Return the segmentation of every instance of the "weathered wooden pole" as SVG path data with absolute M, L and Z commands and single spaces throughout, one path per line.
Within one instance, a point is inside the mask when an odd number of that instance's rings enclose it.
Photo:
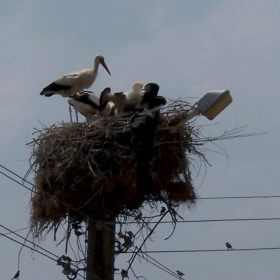
M 87 267 L 86 280 L 114 280 L 114 262 L 115 240 L 115 216 L 114 218 L 103 220 L 105 221 L 94 221 L 93 219 L 89 219 L 88 224 L 88 238 L 87 261 Z

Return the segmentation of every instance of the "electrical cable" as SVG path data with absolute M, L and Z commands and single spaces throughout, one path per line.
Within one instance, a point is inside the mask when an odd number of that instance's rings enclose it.
M 190 221 L 192 220 L 186 221 L 178 221 L 178 223 L 186 223 L 205 222 L 218 222 L 239 221 L 245 221 L 266 220 L 280 220 L 280 218 L 255 218 L 249 219 L 251 218 L 245 219 L 247 218 L 243 219 L 223 219 L 203 220 L 196 220 Z M 241 198 L 247 199 L 258 198 L 256 199 L 263 198 L 280 198 L 280 195 L 273 195 L 269 196 L 248 196 L 240 197 L 242 196 L 230 197 L 210 197 L 198 198 L 201 199 L 207 200 L 214 199 L 243 199 Z M 4 166 L 0 164 L 0 168 L 1 167 L 12 174 L 28 183 L 34 187 L 36 186 L 9 169 Z M 35 191 L 27 187 L 23 184 L 14 179 L 6 174 L 0 171 L 0 173 L 15 182 L 21 186 L 25 187 L 25 188 L 34 193 L 36 193 Z M 73 210 L 77 211 L 78 213 L 83 215 L 95 222 L 94 220 L 82 213 L 74 209 L 69 205 L 62 202 L 64 205 L 69 207 Z M 163 221 L 160 223 L 172 223 L 172 221 Z M 138 223 L 136 222 L 130 222 L 133 223 Z M 152 223 L 157 223 L 155 222 L 149 222 Z
M 145 257 L 140 254 L 138 256 L 142 258 L 151 264 L 155 266 L 161 270 L 174 277 L 174 278 L 181 279 L 183 279 L 176 274 L 176 273 L 169 269 L 165 266 L 160 263 L 159 264 L 161 265 L 158 265 L 150 260 L 148 259 L 149 258 L 152 258 L 149 256 L 147 258 Z
M 181 279 L 181 277 L 179 276 L 174 272 L 165 266 L 161 263 L 156 260 L 150 256 L 147 256 L 149 255 L 145 252 L 142 252 L 142 254 L 144 254 L 148 257 L 143 257 L 140 253 L 139 256 L 140 257 L 157 267 L 174 277 L 178 279 Z M 154 263 L 150 260 L 148 259 L 152 259 L 155 263 Z M 160 265 L 157 265 L 158 263 Z M 157 264 L 155 264 L 156 262 Z
M 251 219 L 223 219 L 217 220 L 219 219 L 213 220 L 215 219 L 207 220 L 198 220 L 178 221 L 178 223 L 186 223 L 209 222 L 218 222 L 241 221 L 245 221 L 268 220 L 280 220 L 280 218 L 255 218 Z M 280 198 L 280 195 L 271 195 L 269 196 L 246 196 L 224 197 L 203 197 L 198 199 L 204 200 L 225 199 L 247 199 L 276 198 Z M 151 253 L 178 253 L 201 252 L 214 252 L 229 251 L 226 249 L 218 250 L 181 250 L 159 251 L 146 251 L 145 253 L 147 257 L 153 259 L 146 254 Z M 163 265 L 159 263 L 162 267 L 159 266 L 139 254 L 139 256 L 161 269 L 167 273 L 180 279 L 174 272 Z M 265 250 L 276 250 L 280 248 L 276 247 L 270 248 L 260 248 L 238 249 L 230 250 L 232 251 L 242 251 Z M 21 186 L 34 193 L 36 193 L 35 191 L 25 186 L 25 185 L 6 174 L 0 171 L 0 173 Z M 0 167 L 11 173 L 29 184 L 34 187 L 34 184 L 33 184 L 12 171 L 0 164 Z M 26 245 L 24 246 L 49 258 L 55 261 L 58 261 L 37 250 Z M 33 243 L 29 241 L 28 242 L 57 257 L 56 255 Z M 1 234 L 2 235 L 10 239 L 17 243 L 24 245 L 19 242 L 5 235 L 10 233 Z M 163 221 L 160 223 L 173 223 L 170 221 Z M 132 252 L 122 252 L 125 253 L 134 253 Z M 154 258 L 153 260 L 158 263 Z M 152 223 L 157 223 L 155 222 L 149 222 Z M 87 218 L 91 219 L 90 217 Z M 165 269 L 161 268 L 164 267 Z
M 3 236 L 19 244 L 32 250 L 33 251 L 34 251 L 52 260 L 56 262 L 57 260 L 37 250 L 32 247 L 29 246 L 14 239 L 8 236 L 3 234 L 0 231 L 0 236 Z
M 6 174 L 1 171 L 0 170 L 0 174 L 1 174 L 13 181 L 25 188 L 30 191 L 34 193 L 37 193 L 31 189 L 27 187 L 23 184 L 19 182 L 13 178 Z
M 22 243 L 14 239 L 7 236 L 7 234 L 4 234 L 0 233 L 0 237 L 2 236 L 6 237 L 11 240 L 19 244 L 32 250 L 33 251 L 43 255 L 47 257 L 52 260 L 53 260 L 57 263 L 58 258 L 59 260 L 59 256 L 56 255 L 40 246 L 36 244 L 35 243 L 28 240 L 22 236 L 16 233 L 15 232 L 17 231 L 13 231 L 6 227 L 1 224 L 0 225 L 1 227 L 10 232 L 8 233 L 14 234 L 24 240 L 24 242 Z M 31 247 L 25 244 L 26 241 L 36 247 L 39 248 L 49 254 L 57 258 L 55 259 L 49 256 L 44 253 L 43 253 L 38 250 L 34 249 L 34 247 Z M 76 265 L 72 263 L 71 264 L 72 266 L 78 269 L 80 268 Z M 77 274 L 79 276 L 84 278 L 84 276 Z
M 29 183 L 30 185 L 34 185 L 32 183 L 26 180 L 22 177 L 18 175 L 18 174 L 7 168 L 1 164 L 0 163 L 0 167 L 1 167 L 7 171 L 11 173 L 23 181 L 25 181 Z
M 4 234 L 2 234 L 3 236 L 11 234 L 15 234 L 13 233 L 21 231 L 28 229 L 30 229 L 30 227 L 27 227 L 13 231 L 8 230 L 10 231 Z
M 263 248 L 249 248 L 237 249 L 235 248 L 231 250 L 227 249 L 214 249 L 188 250 L 167 250 L 155 251 L 157 250 L 151 251 L 146 251 L 147 255 L 149 253 L 188 253 L 213 252 L 228 252 L 251 251 L 257 251 L 276 250 L 280 250 L 280 247 L 265 247 Z M 131 252 L 121 252 L 124 253 L 133 253 Z
M 229 199 L 253 199 L 272 198 L 280 198 L 280 195 L 260 195 L 258 196 L 230 196 L 212 197 L 199 197 L 198 200 L 212 200 Z M 0 167 L 11 173 L 23 181 L 28 183 L 29 184 L 34 187 L 34 184 L 33 184 L 24 178 L 20 176 L 11 170 L 0 164 Z M 29 190 L 34 192 L 33 190 L 28 188 L 23 184 L 16 181 L 16 182 Z M 1 173 L 5 176 L 13 180 L 12 178 L 7 176 L 5 173 L 1 172 L 0 173 Z
M 176 223 L 180 224 L 181 223 L 194 223 L 213 222 L 228 222 L 247 221 L 267 221 L 280 220 L 280 217 L 268 217 L 266 218 L 239 218 L 223 219 L 219 219 L 195 220 L 191 220 L 177 221 Z M 169 224 L 174 223 L 173 221 L 162 221 L 161 224 Z M 131 222 L 127 222 L 127 223 L 132 224 L 137 224 L 137 222 L 133 222 L 135 221 Z M 153 224 L 158 222 L 149 221 L 150 224 Z M 126 222 L 118 222 L 117 225 L 118 223 L 122 224 L 126 224 Z M 142 219 L 145 219 L 145 217 L 142 217 Z M 149 218 L 148 216 L 147 218 Z
M 1 175 L 2 174 L 8 178 L 15 182 L 21 186 L 22 186 L 34 193 L 36 193 L 36 192 L 29 188 L 24 185 L 11 177 L 4 173 L 0 171 Z M 23 180 L 24 179 L 17 174 L 0 164 L 0 167 L 4 168 L 6 171 L 10 172 L 14 175 Z M 79 212 L 78 210 L 77 212 L 85 216 L 91 220 L 95 222 L 97 222 L 84 214 Z M 28 248 L 30 248 L 30 247 L 24 244 L 22 244 L 18 242 L 16 242 Z M 70 208 L 71 208 L 76 211 L 77 210 L 73 209 L 70 205 L 66 205 L 65 202 L 64 204 Z M 24 181 L 28 182 L 30 185 L 34 186 L 34 185 L 26 180 Z M 108 229 L 111 230 L 111 229 L 103 225 L 103 227 Z M 30 242 L 33 244 L 35 243 Z M 36 243 L 35 246 L 37 246 Z M 24 239 L 23 236 L 22 238 Z M 64 202 L 62 202 L 60 202 L 62 203 Z M 36 251 L 35 249 L 34 251 Z
M 243 218 L 229 219 L 219 219 L 203 220 L 199 220 L 177 221 L 177 223 L 189 223 L 208 222 L 221 222 L 242 221 L 251 221 L 264 220 L 262 221 L 269 220 L 280 220 L 280 218 L 277 217 L 273 218 L 247 218 L 241 219 Z M 242 198 L 276 198 L 280 197 L 280 196 L 275 195 L 277 196 L 256 196 L 236 197 L 216 197 L 210 198 L 212 197 L 204 198 L 199 198 L 202 199 L 226 199 L 235 198 L 233 199 Z M 0 171 L 1 175 L 2 174 L 13 181 L 29 190 L 34 193 L 37 193 L 24 185 L 6 174 Z M 19 178 L 23 179 L 22 177 L 0 164 L 0 167 L 4 168 L 6 170 Z M 66 206 L 67 206 L 93 221 L 96 222 L 96 221 L 82 213 L 76 210 L 69 205 L 68 205 L 63 202 L 62 203 Z M 172 223 L 172 221 L 162 221 L 161 223 L 163 224 Z M 34 185 L 26 180 L 24 181 L 28 182 L 30 185 L 34 186 Z M 108 229 L 110 229 L 104 225 L 102 226 Z M 129 222 L 132 224 L 138 222 Z M 152 222 L 152 221 L 149 223 L 158 223 L 156 222 Z
M 234 196 L 230 197 L 226 196 L 222 197 L 203 197 L 197 199 L 199 200 L 211 200 L 228 199 L 254 199 L 271 198 L 280 198 L 280 195 L 265 195 L 261 196 Z
M 41 249 L 42 250 L 57 258 L 56 260 L 60 257 L 56 255 L 40 246 L 36 244 L 35 243 L 28 240 L 26 240 L 27 242 L 32 244 L 34 246 Z M 4 229 L 9 231 L 12 234 L 14 234 L 19 237 L 25 240 L 25 239 L 27 239 L 22 236 L 16 233 L 16 231 L 13 231 L 9 229 L 1 224 L 0 223 L 0 227 L 4 228 Z M 1 236 L 3 235 L 5 234 L 1 234 Z
M 74 208 L 70 205 L 58 199 L 56 200 L 61 203 L 65 206 L 74 211 L 75 211 L 81 215 L 96 223 L 97 222 L 101 223 L 99 222 L 101 221 L 97 221 L 93 219 L 87 215 L 81 212 Z M 14 179 L 8 175 L 0 171 L 0 174 L 2 174 L 8 178 L 21 186 L 22 186 L 28 190 L 36 194 L 36 191 L 33 190 L 27 187 L 23 184 Z M 27 182 L 34 187 L 35 187 L 35 185 L 29 182 L 15 173 L 9 169 L 0 164 L 0 167 L 4 168 L 6 170 L 21 179 Z M 105 225 L 105 223 L 103 223 L 102 226 L 108 230 L 112 230 L 110 228 Z M 47 194 L 49 193 L 47 191 L 43 191 Z M 106 224 L 109 224 L 107 221 Z

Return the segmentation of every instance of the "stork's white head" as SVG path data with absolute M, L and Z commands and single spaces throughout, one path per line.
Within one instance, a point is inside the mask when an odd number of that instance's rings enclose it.
M 97 60 L 99 61 L 100 64 L 102 60 L 104 62 L 105 61 L 104 56 L 103 56 L 100 54 L 99 54 L 95 56 L 95 60 Z
M 101 64 L 109 74 L 110 76 L 111 74 L 105 62 L 105 60 L 103 56 L 99 54 L 95 56 L 94 63 L 94 70 L 96 69 L 97 72 L 98 66 L 100 64 Z

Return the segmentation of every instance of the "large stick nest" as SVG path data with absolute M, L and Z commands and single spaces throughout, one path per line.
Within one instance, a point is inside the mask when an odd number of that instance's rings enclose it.
M 130 126 L 130 120 L 128 116 L 115 116 L 107 118 L 97 118 L 93 123 L 64 123 L 37 131 L 38 137 L 29 143 L 33 148 L 31 159 L 31 167 L 35 172 L 35 193 L 31 199 L 31 222 L 33 227 L 40 228 L 45 224 L 50 223 L 57 224 L 68 215 L 71 220 L 81 220 L 86 216 L 90 216 L 95 219 L 105 219 L 116 215 L 124 209 L 137 209 L 143 202 L 148 200 L 190 204 L 194 202 L 196 197 L 192 183 L 190 171 L 190 164 L 188 155 L 200 153 L 196 149 L 196 145 L 193 139 L 196 132 L 193 123 L 184 121 L 190 108 L 189 104 L 181 100 L 172 102 L 160 112 L 160 119 L 153 142 L 152 156 L 149 165 L 149 181 L 139 183 L 137 164 L 137 156 L 141 142 Z

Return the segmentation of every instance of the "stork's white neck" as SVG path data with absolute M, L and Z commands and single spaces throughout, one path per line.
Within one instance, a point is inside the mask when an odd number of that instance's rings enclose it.
M 98 66 L 99 68 L 100 61 L 99 57 L 95 57 L 95 58 L 92 71 L 93 71 L 94 75 L 95 74 L 98 72 Z

